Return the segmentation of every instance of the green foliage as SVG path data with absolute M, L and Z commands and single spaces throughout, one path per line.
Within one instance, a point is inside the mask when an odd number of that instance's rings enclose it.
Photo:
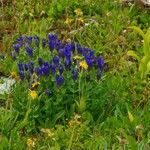
M 148 10 L 144 10 L 139 8 L 135 5 L 124 7 L 120 0 L 116 1 L 96 0 L 42 0 L 18 0 L 14 4 L 12 0 L 5 3 L 0 11 L 2 15 L 2 20 L 0 26 L 6 32 L 0 30 L 0 35 L 2 35 L 2 40 L 0 39 L 4 46 L 5 59 L 0 61 L 0 72 L 9 75 L 13 71 L 17 72 L 17 62 L 12 61 L 9 54 L 12 48 L 12 41 L 20 35 L 38 35 L 44 38 L 46 33 L 51 32 L 59 34 L 62 41 L 70 40 L 79 42 L 82 46 L 89 47 L 95 50 L 97 55 L 103 55 L 105 58 L 105 72 L 100 81 L 86 82 L 85 77 L 86 74 L 81 74 L 80 87 L 78 82 L 74 82 L 71 78 L 71 74 L 65 74 L 66 78 L 65 84 L 60 88 L 55 88 L 53 76 L 47 79 L 39 78 L 40 85 L 35 88 L 37 92 L 37 98 L 33 99 L 29 96 L 29 92 L 32 82 L 23 81 L 17 80 L 17 82 L 12 88 L 11 93 L 0 95 L 0 150 L 22 150 L 26 149 L 49 150 L 74 150 L 125 149 L 137 150 L 146 149 L 150 149 L 150 98 L 149 94 L 150 88 L 150 83 L 148 77 L 141 81 L 140 76 L 137 70 L 137 64 L 140 63 L 141 76 L 143 77 L 150 72 L 150 19 Z M 52 54 L 49 57 L 47 47 L 44 51 L 40 46 L 32 60 L 37 64 L 37 59 L 40 55 L 46 60 L 51 60 Z M 84 23 L 77 25 L 77 17 L 74 10 L 79 7 L 83 12 L 83 16 Z M 25 53 L 22 48 L 18 62 L 23 61 L 27 63 L 30 59 Z M 129 32 L 128 26 L 141 35 L 144 41 L 142 51 L 141 44 L 141 38 L 136 36 L 134 32 Z M 67 17 L 73 19 L 72 23 L 68 25 L 64 23 Z M 47 87 L 53 92 L 49 98 L 45 93 Z M 137 49 L 136 54 L 133 50 Z M 149 28 L 145 34 L 146 28 Z
M 144 41 L 143 46 L 143 50 L 144 56 L 141 58 L 140 63 L 139 69 L 141 73 L 141 76 L 142 78 L 149 73 L 150 69 L 150 29 L 149 27 L 147 31 L 144 35 L 144 32 L 139 28 L 135 26 L 131 26 L 133 27 L 129 27 L 134 30 L 139 34 L 141 35 Z M 136 56 L 137 59 L 137 55 L 135 53 L 134 56 Z M 131 56 L 130 53 L 129 55 Z M 133 53 L 132 55 L 133 57 Z

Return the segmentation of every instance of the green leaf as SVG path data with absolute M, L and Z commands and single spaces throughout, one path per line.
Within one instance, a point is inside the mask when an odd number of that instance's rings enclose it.
M 127 52 L 127 55 L 135 58 L 139 61 L 141 59 L 139 57 L 134 51 L 130 50 Z
M 150 60 L 147 64 L 147 69 L 146 73 L 148 74 L 150 71 Z
M 139 35 L 141 35 L 144 39 L 145 35 L 144 32 L 138 27 L 134 26 L 132 26 L 127 28 L 135 30 Z

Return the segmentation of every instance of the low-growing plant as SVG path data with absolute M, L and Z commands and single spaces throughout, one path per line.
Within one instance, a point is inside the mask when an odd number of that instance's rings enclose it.
M 150 72 L 150 29 L 149 27 L 147 31 L 144 35 L 144 33 L 139 27 L 134 26 L 130 27 L 128 27 L 134 30 L 140 35 L 141 35 L 144 41 L 143 46 L 143 51 L 144 55 L 141 59 L 134 51 L 128 51 L 128 55 L 132 56 L 137 58 L 140 64 L 139 67 L 139 71 L 141 72 L 141 76 L 142 78 Z
M 62 121 L 64 122 L 66 118 L 70 118 L 75 112 L 82 113 L 86 111 L 90 111 L 90 107 L 92 103 L 92 92 L 87 93 L 90 90 L 94 91 L 99 90 L 96 92 L 97 94 L 101 91 L 98 89 L 100 85 L 100 81 L 104 67 L 104 60 L 102 56 L 96 56 L 94 50 L 87 48 L 83 47 L 79 44 L 74 42 L 68 43 L 61 42 L 58 38 L 56 34 L 48 34 L 48 39 L 43 38 L 43 39 L 36 36 L 21 36 L 15 41 L 13 45 L 13 49 L 11 52 L 11 56 L 17 66 L 15 71 L 17 72 L 21 80 L 19 81 L 13 89 L 13 106 L 16 110 L 20 112 L 20 116 L 24 118 L 20 128 L 24 127 L 28 122 L 30 125 L 30 130 L 34 129 L 35 124 L 46 124 L 43 126 L 53 126 L 57 122 Z M 27 122 L 29 117 L 32 121 Z M 18 93 L 21 95 L 18 98 Z

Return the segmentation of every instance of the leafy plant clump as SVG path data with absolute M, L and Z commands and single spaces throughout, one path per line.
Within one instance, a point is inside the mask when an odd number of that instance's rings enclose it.
M 31 114 L 36 115 L 36 119 L 34 121 L 44 120 L 48 122 L 49 120 L 53 126 L 57 120 L 64 119 L 72 116 L 75 112 L 82 113 L 85 111 L 89 111 L 92 99 L 92 95 L 86 93 L 88 89 L 88 85 L 91 84 L 90 88 L 95 88 L 99 86 L 99 81 L 101 78 L 104 68 L 104 60 L 102 56 L 96 56 L 94 50 L 84 47 L 77 43 L 73 42 L 66 43 L 59 41 L 57 34 L 48 34 L 48 38 L 44 38 L 42 39 L 38 36 L 19 36 L 13 44 L 13 48 L 11 52 L 11 56 L 17 66 L 17 71 L 21 80 L 18 84 L 14 90 L 14 105 L 17 110 L 22 111 L 19 109 L 25 109 L 29 110 L 31 108 L 23 108 L 26 106 L 32 107 L 36 107 Z M 15 98 L 19 92 L 22 96 L 21 100 Z M 24 106 L 20 106 L 23 104 L 24 102 Z

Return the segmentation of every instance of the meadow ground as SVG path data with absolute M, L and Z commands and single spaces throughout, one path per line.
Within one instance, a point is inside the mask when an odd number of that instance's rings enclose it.
M 26 149 L 45 150 L 123 150 L 150 150 L 150 45 L 150 12 L 149 8 L 144 8 L 133 3 L 124 3 L 120 0 L 62 0 L 28 0 L 30 1 L 23 0 L 13 1 L 1 1 L 0 18 L 1 18 L 0 27 L 0 76 L 16 80 L 9 92 L 0 94 L 0 150 L 22 150 Z M 4 80 L 0 79 L 0 84 L 3 84 Z

